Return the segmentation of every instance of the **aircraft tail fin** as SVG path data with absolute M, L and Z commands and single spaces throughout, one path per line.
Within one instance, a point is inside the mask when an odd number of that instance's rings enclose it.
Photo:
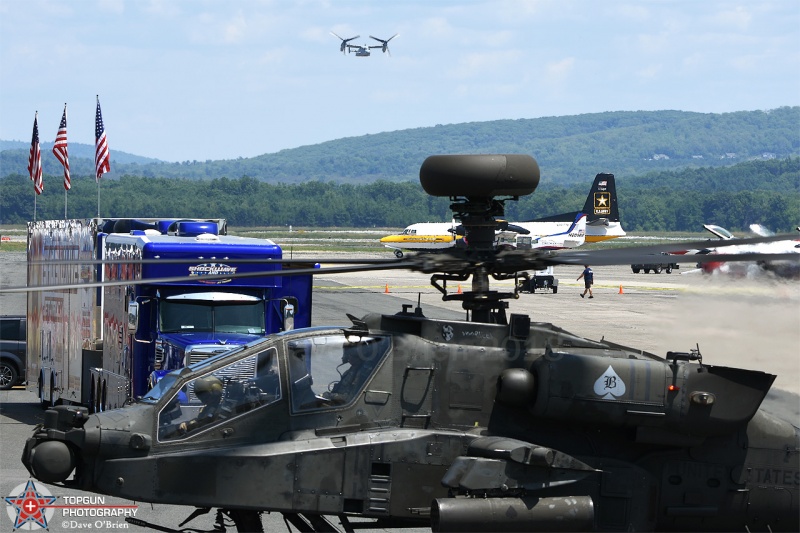
M 596 175 L 592 188 L 586 200 L 583 210 L 587 215 L 587 221 L 590 223 L 600 218 L 604 218 L 612 222 L 620 222 L 614 174 L 601 173 Z
M 600 173 L 596 176 L 585 203 L 582 211 L 559 214 L 532 220 L 529 222 L 540 222 L 571 221 L 575 220 L 577 215 L 584 212 L 587 216 L 587 224 L 591 225 L 595 221 L 601 220 L 612 222 L 620 222 L 614 174 Z

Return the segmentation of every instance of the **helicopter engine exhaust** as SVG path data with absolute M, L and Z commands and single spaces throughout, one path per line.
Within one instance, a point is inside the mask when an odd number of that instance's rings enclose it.
M 486 532 L 499 531 L 512 532 L 559 531 L 587 531 L 593 529 L 594 513 L 593 499 L 589 496 L 542 497 L 517 498 L 446 498 L 434 500 L 431 509 L 431 527 L 434 532 L 459 532 L 463 531 Z

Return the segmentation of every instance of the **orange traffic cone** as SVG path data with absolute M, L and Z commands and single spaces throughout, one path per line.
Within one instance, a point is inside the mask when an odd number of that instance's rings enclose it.
M 620 284 L 619 290 L 619 294 L 624 294 L 623 290 L 623 286 Z
M 390 293 L 388 283 L 387 283 L 385 287 L 385 293 Z
M 462 288 L 461 285 L 462 284 L 458 284 L 457 294 L 463 294 Z

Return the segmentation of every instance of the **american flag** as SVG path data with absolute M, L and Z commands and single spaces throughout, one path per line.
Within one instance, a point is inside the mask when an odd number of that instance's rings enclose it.
M 96 181 L 99 181 L 103 174 L 110 171 L 110 158 L 106 135 L 101 114 L 101 109 L 98 96 L 97 104 L 95 129 L 96 145 L 95 159 L 96 169 Z
M 30 178 L 33 182 L 35 191 L 37 195 L 41 194 L 43 190 L 42 165 L 38 127 L 38 111 L 35 116 L 29 159 L 28 168 Z
M 71 186 L 69 160 L 68 155 L 67 132 L 66 103 L 57 135 L 53 148 L 53 152 L 55 156 L 64 167 L 64 186 L 65 190 L 70 190 Z

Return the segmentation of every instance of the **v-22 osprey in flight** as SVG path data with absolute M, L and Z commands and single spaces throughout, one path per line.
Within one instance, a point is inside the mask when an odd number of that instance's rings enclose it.
M 379 45 L 370 45 L 366 44 L 360 45 L 351 45 L 349 42 L 360 37 L 360 35 L 345 39 L 333 32 L 330 33 L 342 41 L 340 45 L 340 51 L 344 54 L 346 50 L 349 53 L 355 52 L 356 57 L 369 57 L 371 54 L 371 49 L 381 49 L 383 53 L 387 53 L 391 56 L 387 43 L 400 34 L 394 35 L 388 39 L 384 40 L 370 35 L 369 37 L 380 43 Z

